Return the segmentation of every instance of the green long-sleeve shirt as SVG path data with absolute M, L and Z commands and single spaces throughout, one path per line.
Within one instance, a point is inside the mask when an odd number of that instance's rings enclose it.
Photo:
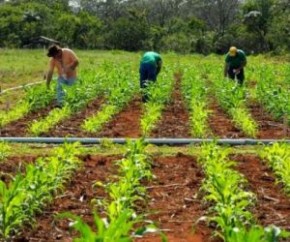
M 245 51 L 243 51 L 239 49 L 238 48 L 236 56 L 230 56 L 228 52 L 225 59 L 225 61 L 230 68 L 237 68 L 241 67 L 241 65 L 246 63 L 247 59 L 246 61 L 246 56 L 244 52 Z
M 158 53 L 151 51 L 147 52 L 143 55 L 143 56 L 141 60 L 142 65 L 144 63 L 149 63 L 156 64 L 161 61 L 162 61 L 161 57 Z

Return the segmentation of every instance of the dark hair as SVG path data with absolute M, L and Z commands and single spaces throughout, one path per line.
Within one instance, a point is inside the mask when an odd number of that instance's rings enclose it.
M 55 45 L 51 45 L 48 49 L 48 51 L 47 56 L 49 57 L 53 57 L 57 55 L 57 54 L 61 49 L 59 46 L 54 44 Z

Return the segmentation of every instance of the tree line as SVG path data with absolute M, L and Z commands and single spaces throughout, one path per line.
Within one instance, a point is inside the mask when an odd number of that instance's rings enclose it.
M 290 52 L 290 0 L 146 0 L 33 0 L 0 0 L 0 47 L 17 48 L 27 47 L 35 37 L 44 36 L 57 40 L 63 44 L 72 48 L 89 49 L 117 49 L 133 51 L 153 49 L 159 51 L 173 51 L 181 53 L 224 53 L 230 45 L 235 45 L 243 49 L 248 53 L 254 53 L 273 52 L 278 54 Z

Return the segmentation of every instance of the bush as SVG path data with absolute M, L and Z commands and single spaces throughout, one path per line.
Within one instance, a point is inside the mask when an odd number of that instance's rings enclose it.
M 184 33 L 175 33 L 177 34 L 173 34 L 166 36 L 162 37 L 160 45 L 160 49 L 163 51 L 172 51 L 185 54 L 191 52 L 191 44 L 190 37 L 189 37 Z

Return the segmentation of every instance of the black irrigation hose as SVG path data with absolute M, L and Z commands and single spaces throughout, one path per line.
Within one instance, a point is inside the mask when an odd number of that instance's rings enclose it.
M 290 139 L 246 139 L 248 138 L 242 139 L 214 139 L 210 138 L 206 139 L 176 138 L 146 138 L 145 142 L 156 145 L 181 145 L 198 144 L 207 143 L 215 141 L 219 145 L 232 145 L 230 146 L 246 145 L 272 144 L 277 142 L 290 143 Z M 70 143 L 75 142 L 79 142 L 82 144 L 100 144 L 106 140 L 115 144 L 125 144 L 129 140 L 133 141 L 138 139 L 128 138 L 85 138 L 71 137 L 67 138 L 63 137 L 0 137 L 0 141 L 15 143 L 34 143 L 55 144 Z

